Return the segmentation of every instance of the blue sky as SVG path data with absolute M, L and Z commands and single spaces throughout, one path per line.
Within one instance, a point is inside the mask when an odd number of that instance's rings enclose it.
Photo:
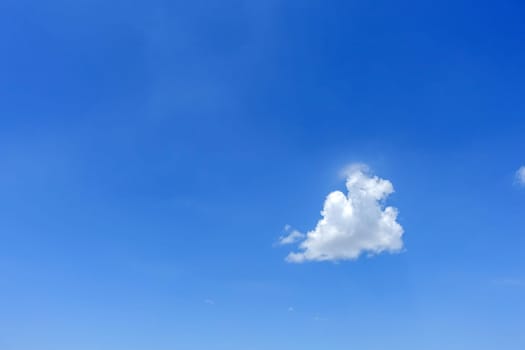
M 516 171 L 525 164 L 525 21 L 525 5 L 519 1 L 257 1 L 6 1 L 0 5 L 0 250 L 0 348 L 5 350 L 178 349 L 256 350 L 261 349 L 525 349 L 525 188 L 516 181 Z M 286 224 L 305 235 L 315 229 L 327 194 L 345 190 L 344 168 L 355 163 L 367 164 L 371 173 L 391 182 L 396 190 L 380 205 L 398 208 L 397 221 L 404 230 L 402 252 L 363 253 L 357 260 L 291 263 L 284 258 L 301 247 L 277 245 Z

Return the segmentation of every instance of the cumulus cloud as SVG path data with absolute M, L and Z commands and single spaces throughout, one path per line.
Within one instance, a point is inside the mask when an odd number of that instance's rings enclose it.
M 327 196 L 321 214 L 322 218 L 318 222 L 315 228 L 307 233 L 299 246 L 299 251 L 290 253 L 285 260 L 296 263 L 308 261 L 332 261 L 357 259 L 363 252 L 372 255 L 384 252 L 399 252 L 403 247 L 402 235 L 404 231 L 401 225 L 397 221 L 398 210 L 392 206 L 383 207 L 384 200 L 395 191 L 391 182 L 369 174 L 367 167 L 362 165 L 354 165 L 347 170 L 346 186 L 347 194 L 340 191 L 334 191 Z
M 521 166 L 516 172 L 516 179 L 519 184 L 523 186 L 525 186 L 525 166 Z

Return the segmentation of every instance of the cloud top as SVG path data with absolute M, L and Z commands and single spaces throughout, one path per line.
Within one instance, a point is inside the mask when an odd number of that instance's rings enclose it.
M 285 260 L 296 263 L 308 261 L 329 261 L 350 260 L 357 259 L 363 252 L 372 255 L 384 252 L 399 252 L 403 247 L 402 237 L 404 230 L 397 220 L 398 210 L 390 206 L 384 207 L 383 202 L 394 190 L 391 182 L 369 174 L 367 167 L 362 165 L 355 165 L 348 168 L 346 181 L 347 195 L 340 191 L 334 191 L 327 196 L 321 214 L 322 218 L 318 222 L 315 228 L 307 233 L 305 237 L 299 245 L 299 251 L 290 253 Z M 295 235 L 293 242 L 302 237 Z

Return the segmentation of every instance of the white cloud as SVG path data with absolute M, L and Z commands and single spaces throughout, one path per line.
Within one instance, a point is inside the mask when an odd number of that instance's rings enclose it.
M 521 166 L 516 172 L 516 179 L 519 184 L 523 186 L 525 186 L 525 166 Z
M 292 229 L 291 225 L 286 225 L 284 229 L 286 233 L 287 232 L 291 232 L 290 233 L 286 235 L 280 236 L 278 241 L 279 245 L 283 245 L 292 244 L 304 239 L 305 235 L 297 230 Z
M 314 229 L 308 232 L 299 246 L 299 251 L 290 253 L 287 257 L 287 261 L 297 263 L 308 261 L 333 261 L 357 259 L 363 252 L 372 255 L 384 252 L 399 252 L 403 247 L 402 235 L 404 231 L 400 224 L 396 221 L 398 212 L 395 207 L 383 207 L 383 202 L 395 189 L 390 181 L 369 175 L 365 165 L 354 165 L 347 170 L 346 187 L 348 191 L 346 195 L 340 191 L 334 191 L 327 196 L 321 214 L 321 218 Z

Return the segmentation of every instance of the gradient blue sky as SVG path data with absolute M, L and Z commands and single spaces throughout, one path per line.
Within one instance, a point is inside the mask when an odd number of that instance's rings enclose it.
M 525 346 L 525 189 L 517 185 L 513 174 L 525 161 L 525 4 L 521 1 L 92 1 L 41 1 L 3 0 L 0 5 L 0 344 L 2 350 L 136 350 L 397 349 L 497 349 L 522 350 Z M 291 248 L 274 246 L 286 223 L 304 232 L 314 228 L 326 194 L 345 187 L 340 170 L 352 162 L 366 162 L 376 174 L 393 182 L 396 191 L 388 201 L 400 210 L 398 221 L 404 226 L 405 251 L 347 262 L 290 264 L 283 260 Z

